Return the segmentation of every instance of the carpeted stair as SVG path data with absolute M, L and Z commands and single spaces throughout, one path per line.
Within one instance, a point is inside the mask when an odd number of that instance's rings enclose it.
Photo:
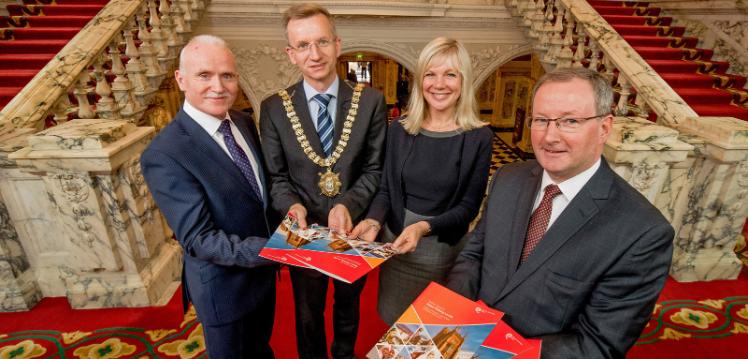
M 80 31 L 82 27 L 96 15 L 109 0 L 23 0 L 23 3 L 10 4 L 6 7 L 10 16 L 0 16 L 0 108 L 4 107 L 37 73 L 42 68 Z
M 672 18 L 661 16 L 661 9 L 650 6 L 647 2 L 591 0 L 590 4 L 660 75 L 700 116 L 729 116 L 748 120 L 748 92 L 743 89 L 747 78 L 727 73 L 729 62 L 712 60 L 713 50 L 697 48 L 698 38 L 684 36 L 685 28 L 672 25 Z

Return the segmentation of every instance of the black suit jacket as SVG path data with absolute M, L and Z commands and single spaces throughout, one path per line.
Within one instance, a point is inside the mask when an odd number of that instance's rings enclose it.
M 325 170 L 312 162 L 302 150 L 297 140 L 279 95 L 275 94 L 262 102 L 261 108 L 260 125 L 263 149 L 271 181 L 271 194 L 273 206 L 279 213 L 286 213 L 292 204 L 301 203 L 306 207 L 308 214 L 307 222 L 326 225 L 329 211 L 333 206 L 340 203 L 346 206 L 354 222 L 363 215 L 377 189 L 380 180 L 386 130 L 386 107 L 383 95 L 379 92 L 370 88 L 365 88 L 360 99 L 358 111 L 346 149 L 333 167 L 333 172 L 340 173 L 341 193 L 332 199 L 322 195 L 318 186 L 319 174 Z M 324 158 L 324 153 L 312 119 L 311 120 L 302 81 L 287 89 L 306 136 L 315 152 Z M 345 81 L 340 81 L 334 130 L 333 149 L 337 145 L 351 102 L 353 87 Z
M 672 254 L 673 229 L 656 208 L 626 182 L 612 171 L 604 160 L 599 169 L 549 228 L 544 237 L 524 264 L 518 265 L 534 200 L 541 181 L 542 168 L 534 161 L 502 167 L 495 175 L 482 219 L 470 237 L 448 279 L 449 287 L 473 299 L 480 299 L 491 306 L 505 312 L 505 321 L 523 335 L 543 338 L 542 353 L 544 358 L 622 358 L 637 339 L 649 318 L 667 276 Z
M 261 298 L 274 293 L 274 274 L 277 268 L 271 262 L 257 256 L 279 221 L 258 198 L 237 166 L 204 129 L 181 110 L 172 122 L 161 130 L 141 156 L 142 172 L 154 198 L 184 251 L 184 267 L 183 284 L 202 322 L 207 325 L 229 323 L 252 311 Z M 264 166 L 254 122 L 237 112 L 232 112 L 231 117 L 248 144 L 259 164 L 261 170 Z M 260 174 L 264 196 L 268 198 L 263 169 Z

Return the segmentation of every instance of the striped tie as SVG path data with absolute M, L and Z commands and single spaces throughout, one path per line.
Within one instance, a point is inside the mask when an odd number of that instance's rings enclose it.
M 317 130 L 324 153 L 328 157 L 331 155 L 333 138 L 333 123 L 327 108 L 332 96 L 327 94 L 317 94 L 312 98 L 319 104 L 319 111 L 317 117 Z
M 250 184 L 250 186 L 260 200 L 262 201 L 262 194 L 256 179 L 254 170 L 252 168 L 246 153 L 241 148 L 236 141 L 231 130 L 230 120 L 223 120 L 218 130 L 223 136 L 224 142 L 228 150 L 233 161 Z
M 541 202 L 538 207 L 531 216 L 525 242 L 521 256 L 520 264 L 525 262 L 529 256 L 534 250 L 546 232 L 552 211 L 552 202 L 554 198 L 562 193 L 558 186 L 554 184 L 549 184 L 546 188 Z

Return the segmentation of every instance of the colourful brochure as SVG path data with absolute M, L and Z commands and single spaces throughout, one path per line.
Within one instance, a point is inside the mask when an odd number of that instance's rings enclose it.
M 387 359 L 404 358 L 409 359 L 472 358 L 479 349 L 484 340 L 492 331 L 502 316 L 501 312 L 476 303 L 432 282 L 409 307 L 398 320 L 382 337 L 366 356 L 371 359 Z
M 294 217 L 287 216 L 276 230 L 260 253 L 261 257 L 286 264 L 315 269 L 333 278 L 350 283 L 358 279 L 397 253 L 390 249 L 390 244 L 375 243 L 347 238 L 345 235 L 332 231 L 325 227 L 314 224 L 302 231 Z

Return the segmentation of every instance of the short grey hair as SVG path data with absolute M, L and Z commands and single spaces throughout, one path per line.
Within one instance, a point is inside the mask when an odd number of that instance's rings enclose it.
M 568 82 L 574 79 L 580 79 L 590 84 L 592 88 L 594 96 L 596 114 L 601 116 L 611 114 L 614 96 L 613 90 L 607 78 L 595 71 L 583 67 L 579 68 L 558 68 L 541 76 L 534 85 L 533 92 L 533 102 L 538 90 L 543 84 L 548 83 Z
M 184 59 L 185 59 L 190 47 L 196 44 L 201 44 L 214 45 L 221 46 L 225 48 L 233 55 L 233 53 L 230 48 L 227 42 L 218 36 L 206 34 L 203 34 L 192 37 L 186 45 L 181 49 L 179 59 L 179 70 L 184 72 Z

